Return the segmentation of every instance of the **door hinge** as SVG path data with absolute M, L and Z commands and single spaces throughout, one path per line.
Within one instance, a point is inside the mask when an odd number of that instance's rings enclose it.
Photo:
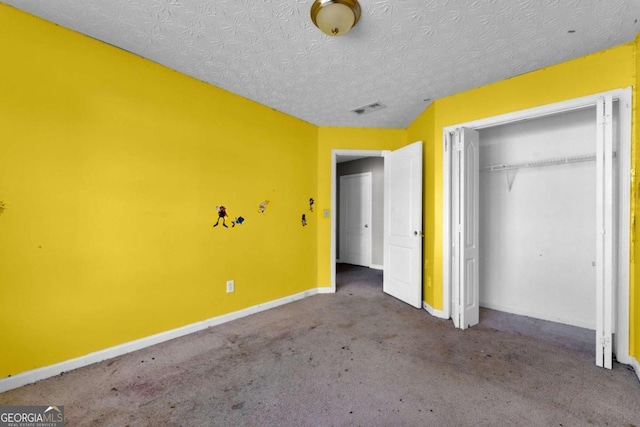
M 599 343 L 602 348 L 606 348 L 610 345 L 611 339 L 610 337 L 600 337 L 599 342 Z

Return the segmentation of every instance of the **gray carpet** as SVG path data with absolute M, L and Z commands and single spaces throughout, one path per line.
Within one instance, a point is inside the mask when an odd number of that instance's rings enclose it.
M 512 426 L 640 425 L 640 382 L 627 366 L 615 364 L 613 371 L 594 367 L 590 332 L 483 309 L 480 325 L 464 331 L 454 329 L 451 322 L 438 319 L 382 293 L 380 271 L 342 265 L 339 269 L 336 295 L 319 295 L 14 390 L 0 395 L 0 405 L 19 404 L 64 405 L 68 426 Z

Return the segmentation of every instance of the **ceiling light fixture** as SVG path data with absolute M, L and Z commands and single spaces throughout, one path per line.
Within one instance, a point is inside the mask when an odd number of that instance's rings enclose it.
M 347 33 L 359 20 L 361 13 L 361 9 L 357 0 L 315 0 L 311 8 L 311 18 L 314 24 L 324 33 L 330 36 L 339 36 Z

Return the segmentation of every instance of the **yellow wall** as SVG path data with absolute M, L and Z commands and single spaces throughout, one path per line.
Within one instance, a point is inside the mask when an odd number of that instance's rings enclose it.
M 331 209 L 331 165 L 333 149 L 370 150 L 393 150 L 406 144 L 406 131 L 399 129 L 344 128 L 336 127 L 320 127 L 318 131 L 318 189 L 317 210 L 320 214 L 318 225 L 318 272 L 317 283 L 319 287 L 331 287 L 330 277 L 331 265 L 330 260 L 331 238 L 331 219 L 322 217 L 321 213 L 325 209 Z
M 425 139 L 427 152 L 425 156 L 434 174 L 425 174 L 425 221 L 428 225 L 425 240 L 425 281 L 432 276 L 433 290 L 425 289 L 425 301 L 437 309 L 442 309 L 442 139 L 443 128 L 447 126 L 588 95 L 604 91 L 632 86 L 638 83 L 635 76 L 636 62 L 635 53 L 636 43 L 630 43 L 600 52 L 448 97 L 436 101 L 408 127 L 409 139 Z
M 308 200 L 317 193 L 317 127 L 180 74 L 123 51 L 30 16 L 5 5 L 0 5 L 0 199 L 8 204 L 0 219 L 0 378 L 47 365 L 315 287 L 317 279 L 316 263 L 317 215 L 308 213 Z M 247 221 L 234 228 L 214 227 L 216 204 L 226 204 L 231 219 L 241 214 Z M 225 280 L 236 279 L 236 293 L 225 294 Z M 265 215 L 258 214 L 258 203 L 265 198 L 271 201 Z M 308 215 L 308 227 L 301 226 L 302 212 Z

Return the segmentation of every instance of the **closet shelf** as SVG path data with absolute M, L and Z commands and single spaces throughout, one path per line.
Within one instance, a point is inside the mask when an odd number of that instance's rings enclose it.
M 480 172 L 492 172 L 510 170 L 523 168 L 540 167 L 574 163 L 587 162 L 596 160 L 596 154 L 591 155 L 584 155 L 560 158 L 556 158 L 509 164 L 498 164 L 480 168 Z M 616 158 L 616 152 L 613 152 L 613 157 Z

